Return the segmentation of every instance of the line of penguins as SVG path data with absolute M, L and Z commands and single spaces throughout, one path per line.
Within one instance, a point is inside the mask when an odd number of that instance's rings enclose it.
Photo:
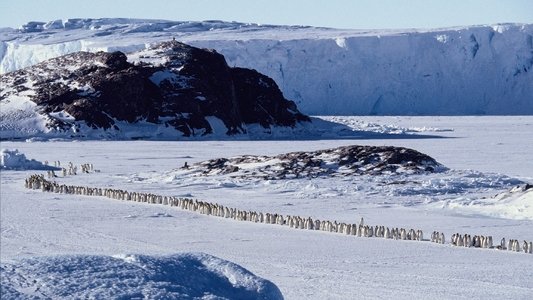
M 533 253 L 533 242 L 524 240 L 521 244 L 519 240 L 513 239 L 509 239 L 508 243 L 506 243 L 506 239 L 502 238 L 499 245 L 493 245 L 493 240 L 492 236 L 474 235 L 473 237 L 469 234 L 464 234 L 454 233 L 451 237 L 450 244 L 454 246 L 464 247 L 487 248 L 491 249 L 494 248 L 500 250 L 507 250 L 511 251 L 529 253 L 529 254 Z M 440 243 L 444 244 L 445 240 L 444 233 L 434 231 L 431 236 L 430 242 Z
M 276 224 L 298 229 L 317 230 L 361 237 L 374 237 L 399 240 L 428 241 L 423 239 L 423 234 L 422 230 L 398 228 L 391 228 L 383 226 L 372 226 L 364 224 L 364 218 L 360 220 L 359 225 L 340 222 L 315 219 L 289 215 L 285 216 L 275 213 L 266 213 L 251 211 L 246 211 L 228 207 L 215 203 L 206 202 L 191 198 L 164 196 L 148 193 L 134 192 L 118 189 L 98 188 L 60 184 L 45 179 L 44 175 L 35 174 L 25 179 L 25 187 L 29 189 L 39 189 L 45 192 L 91 196 L 100 196 L 118 200 L 167 205 L 202 214 L 242 221 L 248 221 L 257 223 Z M 455 246 L 486 248 L 506 249 L 518 252 L 532 253 L 533 248 L 531 242 L 525 242 L 521 248 L 518 240 L 509 239 L 509 244 L 505 246 L 505 237 L 502 241 L 502 246 L 492 247 L 492 237 L 463 235 L 457 234 L 452 235 L 451 244 Z M 444 233 L 434 231 L 431 236 L 430 242 L 445 244 L 445 238 Z

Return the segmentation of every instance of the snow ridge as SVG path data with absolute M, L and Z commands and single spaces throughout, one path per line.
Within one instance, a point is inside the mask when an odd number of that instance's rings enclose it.
M 164 256 L 132 255 L 98 256 L 94 255 L 71 255 L 25 259 L 11 263 L 2 264 L 1 269 L 2 298 L 10 299 L 17 298 L 36 298 L 107 299 L 226 299 L 283 299 L 281 292 L 274 284 L 251 273 L 247 270 L 235 264 L 210 255 L 199 253 L 184 253 Z

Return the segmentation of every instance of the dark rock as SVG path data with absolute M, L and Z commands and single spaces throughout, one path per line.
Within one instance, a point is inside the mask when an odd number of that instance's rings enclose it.
M 12 96 L 19 96 L 31 87 L 35 94 L 26 93 L 27 97 L 38 105 L 38 112 L 47 116 L 49 128 L 66 130 L 81 121 L 93 128 L 120 130 L 117 121 L 132 123 L 143 121 L 173 127 L 181 132 L 183 136 L 195 136 L 213 133 L 213 129 L 206 118 L 211 116 L 222 120 L 227 129 L 226 135 L 245 133 L 246 124 L 257 123 L 266 128 L 273 126 L 294 126 L 299 122 L 306 122 L 311 120 L 299 112 L 294 102 L 285 99 L 273 80 L 255 71 L 241 68 L 230 68 L 222 55 L 213 50 L 200 49 L 175 41 L 169 41 L 130 55 L 134 63 L 130 63 L 123 52 L 99 53 L 79 52 L 52 59 L 28 68 L 0 76 L 0 83 L 11 91 L 0 96 L 0 101 L 8 100 Z M 75 120 L 58 119 L 53 116 L 60 112 L 68 112 Z
M 112 70 L 116 71 L 124 69 L 128 67 L 129 67 L 129 63 L 127 61 L 127 57 L 124 53 L 117 51 L 115 52 L 109 53 L 106 55 L 101 55 L 101 59 L 100 61 L 105 65 Z
M 219 158 L 194 164 L 191 168 L 204 175 L 227 174 L 239 177 L 254 177 L 266 179 L 277 179 L 325 176 L 374 175 L 404 173 L 410 174 L 431 173 L 446 170 L 446 168 L 427 155 L 408 148 L 388 146 L 360 146 L 356 145 L 309 152 L 294 152 L 272 156 L 255 156 L 249 155 L 230 158 Z M 243 170 L 239 166 L 243 164 L 253 164 L 258 164 L 256 168 Z
M 283 126 L 292 126 L 299 121 L 311 121 L 308 117 L 298 112 L 295 102 L 285 100 L 281 92 L 274 81 L 270 78 L 254 70 L 242 68 L 233 68 L 231 71 L 235 87 L 235 92 L 238 100 L 238 104 L 241 109 L 244 123 L 260 123 L 264 128 L 272 124 Z

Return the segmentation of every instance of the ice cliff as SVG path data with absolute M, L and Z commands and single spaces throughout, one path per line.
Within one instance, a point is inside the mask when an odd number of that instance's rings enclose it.
M 533 114 L 533 24 L 509 24 L 428 30 L 383 30 L 369 31 L 290 26 L 276 26 L 215 21 L 195 22 L 119 19 L 71 19 L 48 22 L 31 22 L 18 29 L 0 28 L 0 73 L 10 72 L 56 56 L 78 51 L 134 51 L 143 49 L 156 42 L 173 38 L 197 46 L 215 49 L 225 56 L 230 66 L 253 68 L 273 78 L 287 98 L 295 101 L 302 112 L 309 114 L 367 115 L 478 115 Z

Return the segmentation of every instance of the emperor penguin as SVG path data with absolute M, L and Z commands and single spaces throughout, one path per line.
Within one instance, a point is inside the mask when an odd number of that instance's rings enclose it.
M 460 235 L 457 239 L 457 241 L 456 245 L 459 246 L 464 246 L 463 241 L 463 239 Z

